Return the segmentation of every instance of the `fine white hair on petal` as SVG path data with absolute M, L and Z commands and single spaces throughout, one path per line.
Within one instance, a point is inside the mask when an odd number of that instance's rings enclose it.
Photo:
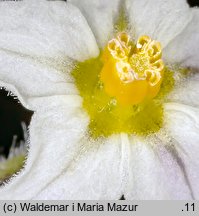
M 33 110 L 37 111 L 38 110 L 44 112 L 48 112 L 49 109 L 55 109 L 60 106 L 60 107 L 65 106 L 67 110 L 67 106 L 72 107 L 81 107 L 82 105 L 82 97 L 78 95 L 57 95 L 55 96 L 41 97 L 37 97 L 29 99 L 28 101 Z
M 118 14 L 118 8 L 120 0 L 94 0 L 96 1 L 90 0 L 68 0 L 72 3 L 78 7 L 86 18 L 89 24 L 92 29 L 95 36 L 100 47 L 103 48 L 112 35 L 114 28 L 114 23 L 115 19 Z
M 174 141 L 177 150 L 179 155 L 182 159 L 186 171 L 187 179 L 188 179 L 193 196 L 194 199 L 199 199 L 199 171 L 198 173 L 199 167 L 199 138 L 198 134 L 199 130 L 199 109 L 191 107 L 186 105 L 175 103 L 166 103 L 165 106 L 165 117 L 166 127 L 170 135 Z
M 7 2 L 0 4 L 0 49 L 2 49 L 14 51 L 19 54 L 25 54 L 30 56 L 58 58 L 59 57 L 69 57 L 78 60 L 84 60 L 91 57 L 97 56 L 99 51 L 94 36 L 85 19 L 77 8 L 70 4 L 62 1 L 51 1 L 39 0 L 37 1 Z
M 126 0 L 126 2 L 131 26 L 132 26 L 136 38 L 142 35 L 147 35 L 156 40 L 160 41 L 163 46 L 164 47 L 178 34 L 182 31 L 189 22 L 191 18 L 191 13 L 188 5 L 186 0 L 155 0 Z
M 33 199 L 72 199 L 76 200 L 85 199 L 94 200 L 103 199 L 119 199 L 122 195 L 123 182 L 127 182 L 125 180 L 126 176 L 123 175 L 124 169 L 122 161 L 123 160 L 122 151 L 121 140 L 120 135 L 113 135 L 110 137 L 105 139 L 101 139 L 94 141 L 85 138 L 81 140 L 81 146 L 77 155 L 71 163 L 67 165 L 63 171 L 55 179 L 51 184 L 47 185 L 44 190 L 37 194 Z
M 151 146 L 149 138 L 148 140 L 134 137 L 130 137 L 129 141 L 131 144 L 130 156 L 129 163 L 130 163 L 129 170 L 129 177 L 127 186 L 124 195 L 126 199 L 150 200 L 177 199 L 190 199 L 191 195 L 188 187 L 185 182 L 182 172 L 174 157 L 170 153 L 164 146 L 163 141 L 156 138 L 154 138 L 153 142 L 154 146 Z
M 172 63 L 178 63 L 185 67 L 190 67 L 195 68 L 198 72 L 199 70 L 199 10 L 198 8 L 194 8 L 191 10 L 193 14 L 193 17 L 191 21 L 183 31 L 175 38 L 171 42 L 166 48 L 164 51 L 164 55 L 167 60 Z
M 11 92 L 12 96 L 13 94 L 14 99 L 15 99 L 25 107 L 28 109 L 29 109 L 29 107 L 27 103 L 26 99 L 25 99 L 21 96 L 19 92 L 15 87 L 15 86 L 12 85 L 4 82 L 3 83 L 0 79 L 0 89 L 3 89 L 8 92 Z
M 198 89 L 199 81 L 199 74 L 197 73 L 192 74 L 194 75 L 189 76 L 184 80 L 175 88 L 173 90 L 168 96 L 168 102 L 174 102 L 187 105 L 194 107 L 198 107 L 199 109 L 199 99 L 198 101 L 199 93 L 199 87 Z
M 25 168 L 19 175 L 12 179 L 10 183 L 1 188 L 0 193 L 0 199 L 31 199 L 36 196 L 39 192 L 49 184 L 65 169 L 76 153 L 87 128 L 88 120 L 87 116 L 82 111 L 80 108 L 81 103 L 69 104 L 71 96 L 65 96 L 59 97 L 53 96 L 49 98 L 43 98 L 43 103 L 36 101 L 33 103 L 38 103 L 37 107 L 41 106 L 41 109 L 38 109 L 34 115 L 29 127 L 30 139 L 30 146 Z M 47 105 L 46 109 L 43 107 Z M 49 197 L 52 199 L 55 197 Z

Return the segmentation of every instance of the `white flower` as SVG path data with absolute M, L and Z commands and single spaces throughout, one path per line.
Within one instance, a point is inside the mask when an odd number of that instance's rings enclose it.
M 42 1 L 26 0 L 17 2 L 0 2 L 0 86 L 4 86 L 17 95 L 24 106 L 35 111 L 30 126 L 30 147 L 25 169 L 7 185 L 0 190 L 0 199 L 118 199 L 124 194 L 125 199 L 199 199 L 199 116 L 198 103 L 199 92 L 198 88 L 199 76 L 197 72 L 199 66 L 198 55 L 199 41 L 199 14 L 198 9 L 190 9 L 184 0 L 169 0 L 165 1 L 147 0 L 108 1 L 102 0 L 71 0 L 72 4 L 59 1 Z M 174 89 L 164 106 L 164 127 L 158 132 L 147 138 L 123 133 L 109 136 L 105 139 L 91 140 L 87 134 L 89 118 L 82 106 L 82 101 L 70 75 L 71 68 L 74 60 L 80 61 L 99 56 L 99 48 L 104 48 L 108 41 L 113 35 L 115 19 L 118 13 L 118 7 L 125 2 L 132 30 L 136 38 L 141 35 L 148 35 L 161 43 L 163 47 L 163 58 L 166 64 L 177 63 L 184 67 L 190 67 L 195 73 L 185 81 L 185 85 Z

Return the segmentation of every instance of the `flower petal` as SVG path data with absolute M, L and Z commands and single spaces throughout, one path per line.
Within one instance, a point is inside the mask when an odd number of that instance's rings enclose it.
M 182 158 L 186 172 L 187 178 L 188 179 L 193 196 L 194 199 L 199 199 L 199 171 L 198 173 L 199 167 L 199 132 L 198 134 L 199 128 L 199 109 L 195 108 L 185 105 L 174 103 L 169 103 L 165 105 L 165 114 L 166 124 L 171 137 L 172 138 L 179 155 Z
M 131 154 L 129 163 L 130 165 L 129 174 L 129 178 L 124 196 L 126 199 L 147 200 L 178 199 L 190 199 L 191 195 L 188 187 L 185 183 L 185 179 L 183 177 L 182 172 L 179 166 L 168 150 L 164 146 L 162 142 L 157 137 L 152 140 L 154 146 L 152 146 L 149 138 L 148 141 L 135 138 L 130 138 L 131 148 Z
M 35 98 L 31 100 L 31 106 L 39 108 L 34 115 L 30 127 L 30 147 L 26 165 L 24 170 L 6 186 L 0 190 L 0 199 L 66 199 L 119 199 L 122 194 L 122 186 L 125 178 L 127 154 L 126 146 L 121 144 L 123 139 L 120 135 L 115 135 L 107 139 L 91 140 L 87 138 L 87 131 L 88 119 L 80 107 L 81 105 L 81 97 L 68 95 L 69 96 L 54 96 L 42 98 Z
M 199 51 L 198 53 L 199 47 L 199 36 L 198 38 L 199 32 L 199 9 L 192 9 L 193 17 L 191 21 L 183 31 L 168 45 L 164 51 L 165 58 L 170 62 L 173 63 L 178 63 L 182 66 L 195 68 L 199 71 Z
M 93 142 L 86 139 L 82 140 L 82 146 L 79 150 L 79 157 L 77 156 L 65 169 L 50 185 L 46 185 L 45 189 L 41 192 L 39 195 L 33 198 L 38 199 L 71 199 L 75 200 L 79 199 L 90 199 L 94 200 L 103 199 L 118 199 L 122 196 L 123 170 L 123 164 L 121 164 L 121 142 L 120 135 L 113 135 L 113 136 L 103 141 L 104 140 L 95 141 Z
M 24 1 L 16 3 L 11 2 L 7 2 L 0 5 L 0 48 L 6 50 L 10 50 L 20 54 L 25 54 L 32 57 L 51 57 L 55 58 L 64 57 L 69 57 L 78 60 L 82 60 L 98 55 L 98 50 L 95 39 L 86 21 L 78 9 L 70 4 L 62 1 L 50 1 L 40 0 L 36 1 L 33 0 L 29 1 Z
M 120 155 L 120 145 L 118 137 L 112 138 L 104 144 L 100 143 L 93 143 L 94 146 L 87 146 L 86 143 L 82 142 L 82 137 L 77 138 L 72 135 L 72 138 L 65 140 L 63 136 L 63 141 L 65 141 L 65 147 L 62 143 L 62 138 L 61 141 L 61 146 L 57 148 L 51 144 L 49 145 L 42 146 L 35 151 L 29 153 L 36 156 L 31 160 L 29 155 L 29 165 L 26 167 L 25 172 L 3 190 L 0 194 L 1 199 L 21 199 L 119 199 L 122 194 L 121 189 L 122 182 L 121 178 Z M 77 135 L 77 131 L 73 127 L 73 133 L 76 131 L 76 137 Z M 72 132 L 68 129 L 67 136 Z M 77 144 L 76 142 L 78 138 L 80 140 Z M 79 151 L 77 151 L 77 145 L 79 146 Z M 75 150 L 77 154 L 73 154 Z M 58 142 L 54 142 L 55 145 Z
M 106 0 L 94 0 L 96 1 L 90 0 L 70 0 L 70 3 L 71 2 L 78 7 L 86 18 L 94 33 L 98 43 L 101 48 L 103 48 L 106 44 L 110 37 L 113 32 L 115 18 L 117 15 L 119 3 L 119 0 L 108 1 Z
M 94 37 L 86 21 L 79 10 L 70 4 L 65 2 L 38 0 L 40 1 L 24 1 L 16 3 L 10 2 L 5 2 L 0 5 L 0 17 L 1 21 L 0 26 L 0 85 L 6 87 L 19 96 L 22 103 L 28 108 L 27 100 L 32 97 L 36 97 L 65 94 L 77 94 L 77 90 L 73 84 L 69 73 L 72 67 L 71 59 L 82 60 L 98 55 L 98 48 Z
M 53 95 L 76 94 L 78 94 L 74 84 L 71 83 L 69 75 L 65 72 L 59 71 L 55 68 L 48 66 L 44 63 L 38 63 L 31 59 L 23 57 L 13 54 L 1 51 L 0 52 L 0 86 L 6 87 L 16 95 L 19 96 L 20 101 L 22 102 L 24 106 L 31 109 L 27 103 L 28 99 L 36 97 L 41 97 Z
M 74 157 L 80 144 L 81 140 L 85 133 L 87 127 L 88 121 L 87 117 L 80 108 L 81 104 L 81 98 L 78 96 L 50 96 L 52 97 L 40 99 L 43 100 L 42 104 L 39 98 L 35 99 L 34 103 L 37 103 L 37 107 L 40 107 L 34 115 L 29 128 L 30 134 L 30 141 L 29 152 L 25 168 L 17 177 L 12 179 L 11 182 L 0 190 L 0 199 L 31 199 L 37 196 L 42 190 L 53 182 L 65 169 L 71 161 L 75 159 Z M 51 197 L 52 199 L 56 197 Z
M 186 0 L 168 0 L 166 1 L 162 0 L 156 1 L 158 0 L 141 0 L 143 1 L 137 0 L 127 0 L 127 7 L 129 14 L 130 21 L 132 26 L 132 31 L 135 35 L 136 38 L 142 35 L 148 35 L 152 38 L 156 40 L 160 41 L 163 46 L 166 46 L 170 40 L 171 40 L 178 34 L 182 31 L 189 22 L 191 18 L 191 13 Z
M 189 77 L 185 80 L 178 86 L 174 89 L 168 97 L 168 101 L 170 102 L 174 102 L 191 106 L 195 107 L 199 107 L 199 99 L 198 101 L 199 95 L 199 90 L 198 86 L 199 80 L 199 74 L 197 73 L 196 73 Z

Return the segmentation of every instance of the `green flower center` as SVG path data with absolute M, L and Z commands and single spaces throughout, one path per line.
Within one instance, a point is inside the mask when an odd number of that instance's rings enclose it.
M 83 108 L 88 114 L 90 118 L 89 129 L 90 137 L 97 138 L 102 136 L 107 137 L 113 134 L 116 134 L 124 132 L 128 134 L 135 134 L 145 136 L 158 131 L 162 127 L 163 123 L 163 118 L 164 114 L 163 109 L 163 102 L 166 95 L 173 89 L 174 83 L 173 72 L 166 67 L 165 66 L 164 73 L 164 78 L 162 82 L 161 87 L 156 97 L 151 99 L 145 100 L 138 104 L 122 105 L 124 104 L 119 103 L 116 97 L 112 97 L 105 91 L 104 84 L 100 78 L 100 74 L 104 65 L 101 59 L 101 54 L 96 58 L 90 59 L 83 62 L 77 63 L 72 72 L 73 77 L 77 88 L 78 88 L 79 92 L 83 99 Z

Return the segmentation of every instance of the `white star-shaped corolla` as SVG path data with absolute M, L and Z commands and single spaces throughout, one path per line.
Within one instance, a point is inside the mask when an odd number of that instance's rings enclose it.
M 198 100 L 199 94 L 198 82 L 199 78 L 197 71 L 199 67 L 199 12 L 197 8 L 190 9 L 185 0 L 169 0 L 165 1 L 147 0 L 108 1 L 102 0 L 71 0 L 71 2 L 55 1 L 42 1 L 26 0 L 17 2 L 0 2 L 0 85 L 7 88 L 17 95 L 24 106 L 34 112 L 29 128 L 29 151 L 25 167 L 21 172 L 0 190 L 0 199 L 118 199 L 123 195 L 128 199 L 199 199 L 199 104 Z M 90 118 L 82 107 L 82 100 L 70 74 L 71 69 L 75 61 L 82 61 L 92 58 L 97 57 L 114 33 L 114 23 L 118 13 L 118 9 L 122 4 L 126 6 L 132 31 L 136 38 L 142 35 L 147 35 L 161 42 L 163 49 L 163 58 L 166 64 L 177 64 L 181 66 L 191 68 L 193 72 L 183 85 L 176 87 L 168 97 L 164 105 L 164 127 L 158 132 L 146 138 L 134 135 L 128 135 L 124 133 L 111 135 L 107 138 L 90 139 L 87 130 Z

